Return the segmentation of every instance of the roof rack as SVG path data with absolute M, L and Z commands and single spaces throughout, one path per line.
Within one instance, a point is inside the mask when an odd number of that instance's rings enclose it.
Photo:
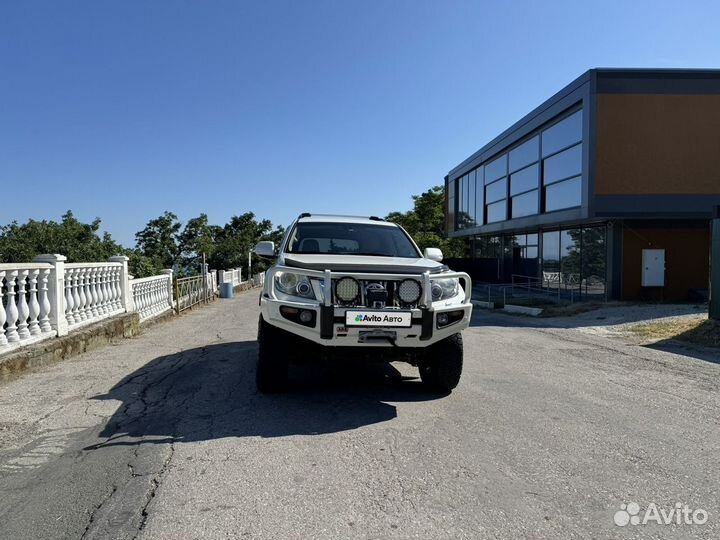
M 308 212 L 304 212 L 299 215 L 298 220 L 303 218 L 310 217 L 311 217 L 311 214 Z

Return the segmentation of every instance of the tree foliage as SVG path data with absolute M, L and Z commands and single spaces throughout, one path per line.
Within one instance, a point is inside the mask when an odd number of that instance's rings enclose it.
M 60 222 L 31 220 L 23 224 L 13 222 L 0 228 L 0 261 L 5 262 L 30 262 L 38 255 L 45 253 L 58 253 L 66 256 L 69 262 L 102 261 L 113 255 L 124 254 L 124 248 L 114 241 L 107 231 L 101 237 L 98 233 L 101 222 L 99 218 L 88 224 L 82 223 L 75 218 L 71 211 L 67 211 L 62 217 Z
M 393 212 L 387 215 L 386 219 L 402 226 L 413 238 L 422 251 L 428 247 L 436 247 L 441 249 L 446 258 L 467 257 L 468 243 L 466 239 L 448 239 L 445 235 L 445 206 L 444 187 L 436 186 L 421 194 L 413 196 L 413 209 L 406 212 Z

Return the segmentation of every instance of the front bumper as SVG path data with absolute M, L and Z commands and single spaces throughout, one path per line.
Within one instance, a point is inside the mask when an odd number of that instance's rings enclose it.
M 465 282 L 459 295 L 454 298 L 433 302 L 429 297 L 431 277 L 427 273 L 413 278 L 422 277 L 424 296 L 420 307 L 410 310 L 412 318 L 410 327 L 363 327 L 345 326 L 345 311 L 359 308 L 330 305 L 330 298 L 323 298 L 319 301 L 290 301 L 276 297 L 273 290 L 273 274 L 284 268 L 276 267 L 269 271 L 261 298 L 261 310 L 264 321 L 274 326 L 323 346 L 334 347 L 392 347 L 391 339 L 373 339 L 378 335 L 394 336 L 394 346 L 406 348 L 425 348 L 469 327 L 472 310 L 470 301 L 471 281 L 467 274 L 454 272 L 438 274 L 434 277 L 458 277 Z M 289 319 L 281 313 L 281 307 L 314 312 L 312 327 Z M 329 291 L 331 280 L 349 275 L 358 278 L 358 274 L 325 272 L 316 272 L 327 281 L 324 290 Z M 444 313 L 458 315 L 455 321 L 438 329 L 438 316 Z M 401 279 L 404 276 L 380 274 L 362 274 L 363 279 Z M 386 313 L 398 312 L 394 309 L 380 309 L 375 311 Z

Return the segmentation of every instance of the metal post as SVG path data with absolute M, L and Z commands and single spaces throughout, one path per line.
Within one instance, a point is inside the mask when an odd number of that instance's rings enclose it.
M 249 251 L 248 254 L 248 279 L 249 281 L 252 277 L 251 266 L 251 261 L 252 251 Z
M 717 320 L 720 320 L 720 206 L 715 206 L 714 218 L 711 222 L 711 245 L 710 268 L 710 289 L 709 318 Z
M 179 287 L 177 277 L 174 284 L 175 286 L 175 296 L 176 308 L 176 312 L 179 316 L 180 310 L 180 300 Z
M 205 253 L 203 251 L 202 258 L 202 273 L 201 271 L 202 279 L 203 303 L 207 303 L 208 301 L 207 273 L 207 270 Z

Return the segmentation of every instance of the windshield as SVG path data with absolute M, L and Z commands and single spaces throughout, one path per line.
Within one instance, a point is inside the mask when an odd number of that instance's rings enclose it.
M 329 223 L 312 222 L 297 224 L 288 241 L 287 252 L 301 254 L 326 254 L 380 256 L 412 258 L 417 258 L 421 256 L 405 232 L 397 226 L 378 225 L 359 223 Z

